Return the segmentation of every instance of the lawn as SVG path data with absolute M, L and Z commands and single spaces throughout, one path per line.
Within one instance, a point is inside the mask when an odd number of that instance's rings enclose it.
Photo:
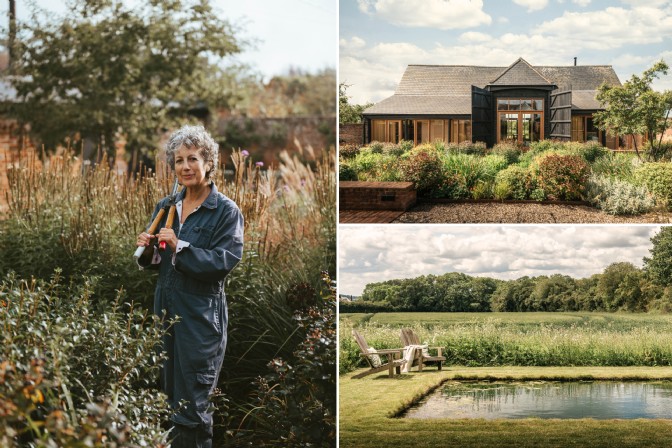
M 672 367 L 480 367 L 474 368 L 449 366 L 440 371 L 430 368 L 420 373 L 414 372 L 390 379 L 386 374 L 373 375 L 357 380 L 352 379 L 353 373 L 342 375 L 339 382 L 339 447 L 387 447 L 403 444 L 415 447 L 458 447 L 462 448 L 513 447 L 651 447 L 669 446 L 672 420 L 606 420 L 578 419 L 574 420 L 544 419 L 499 420 L 465 419 L 408 420 L 392 417 L 427 392 L 449 379 L 500 379 L 504 380 L 555 379 L 571 380 L 576 379 L 672 379 Z

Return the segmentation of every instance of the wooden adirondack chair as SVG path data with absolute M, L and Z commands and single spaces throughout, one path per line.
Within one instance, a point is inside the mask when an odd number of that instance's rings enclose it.
M 434 362 L 438 363 L 438 370 L 442 370 L 442 363 L 446 360 L 445 356 L 442 356 L 442 347 L 428 347 L 426 352 L 423 350 L 416 350 L 416 355 L 413 361 L 413 365 L 418 365 L 418 371 L 422 371 L 424 365 L 428 362 Z M 403 346 L 405 347 L 422 345 L 418 336 L 410 329 L 405 328 L 401 330 L 400 338 Z M 437 354 L 432 356 L 429 352 L 429 350 L 436 350 Z
M 370 367 L 370 369 L 353 376 L 353 379 L 358 379 L 368 375 L 387 370 L 389 371 L 389 377 L 393 377 L 395 370 L 397 375 L 401 374 L 401 367 L 407 362 L 403 359 L 403 348 L 374 350 L 369 347 L 366 341 L 357 331 L 353 329 L 352 333 L 361 351 L 360 355 L 366 359 Z

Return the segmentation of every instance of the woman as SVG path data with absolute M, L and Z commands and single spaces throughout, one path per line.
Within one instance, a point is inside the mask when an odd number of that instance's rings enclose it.
M 215 388 L 223 360 L 227 338 L 227 308 L 224 291 L 224 279 L 241 259 L 243 248 L 243 217 L 235 203 L 217 191 L 211 177 L 217 165 L 218 145 L 202 126 L 184 126 L 172 135 L 166 147 L 167 161 L 184 187 L 178 195 L 176 205 L 176 225 L 166 229 L 165 220 L 156 236 L 143 233 L 138 236 L 137 245 L 147 247 L 138 261 L 141 267 L 158 268 L 160 272 L 154 300 L 154 310 L 157 315 L 171 319 L 179 315 L 179 320 L 170 330 L 162 342 L 169 358 L 161 368 L 161 385 L 175 411 L 172 417 L 173 429 L 171 433 L 173 447 L 210 447 L 212 443 L 212 431 L 213 421 L 208 398 Z M 165 198 L 157 204 L 154 215 L 167 204 L 169 198 Z M 167 248 L 161 252 L 156 244 L 165 241 Z

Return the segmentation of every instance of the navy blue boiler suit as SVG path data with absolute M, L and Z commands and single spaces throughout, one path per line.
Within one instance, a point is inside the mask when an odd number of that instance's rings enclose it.
M 191 243 L 173 255 L 169 246 L 161 253 L 160 272 L 154 300 L 154 313 L 169 318 L 179 316 L 179 321 L 164 338 L 163 347 L 169 356 L 161 371 L 161 384 L 173 409 L 177 410 L 172 419 L 174 423 L 203 431 L 211 435 L 213 422 L 208 399 L 216 385 L 226 348 L 228 315 L 223 280 L 242 258 L 244 227 L 243 216 L 234 202 L 219 192 L 212 182 L 210 193 L 200 207 L 188 216 L 177 233 L 177 239 Z M 165 198 L 157 204 L 153 218 L 166 203 L 169 198 Z M 182 400 L 187 402 L 186 406 L 179 407 Z

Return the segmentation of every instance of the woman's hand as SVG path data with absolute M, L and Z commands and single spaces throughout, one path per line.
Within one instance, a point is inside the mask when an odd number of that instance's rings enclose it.
M 141 247 L 147 247 L 150 245 L 151 241 L 155 236 L 144 232 L 139 235 L 137 239 L 136 246 Z
M 178 240 L 173 229 L 163 227 L 165 228 L 161 228 L 157 236 L 159 243 L 165 241 L 167 245 L 171 248 L 175 253 Z

